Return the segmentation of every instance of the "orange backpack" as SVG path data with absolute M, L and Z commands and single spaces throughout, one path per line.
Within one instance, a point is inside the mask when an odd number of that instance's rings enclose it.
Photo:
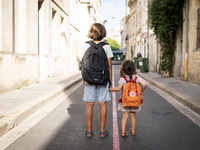
M 124 78 L 126 82 L 126 83 L 123 88 L 122 91 L 122 102 L 124 107 L 132 108 L 136 108 L 140 107 L 141 101 L 141 90 L 139 84 L 136 83 L 137 78 L 136 76 L 134 80 L 127 80 L 124 76 Z

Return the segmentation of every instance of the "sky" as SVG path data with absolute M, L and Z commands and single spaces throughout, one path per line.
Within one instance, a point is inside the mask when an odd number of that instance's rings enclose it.
M 115 30 L 120 30 L 120 21 L 123 17 L 125 14 L 125 9 L 126 11 L 125 6 L 126 0 L 101 0 L 102 5 L 101 8 L 101 15 L 104 20 L 108 20 L 107 21 L 105 24 L 106 29 L 109 36 L 109 34 L 112 27 Z

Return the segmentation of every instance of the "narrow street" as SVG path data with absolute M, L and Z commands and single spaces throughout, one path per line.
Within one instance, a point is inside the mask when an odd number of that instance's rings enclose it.
M 81 84 L 77 84 L 74 88 L 75 91 L 59 105 L 41 120 L 6 148 L 6 150 L 79 150 L 113 150 L 113 110 L 112 101 L 108 102 L 107 110 L 108 109 L 106 129 L 110 132 L 110 135 L 104 139 L 100 139 L 98 135 L 100 126 L 99 107 L 97 102 L 95 105 L 93 119 L 93 128 L 94 136 L 91 138 L 86 138 L 84 134 L 86 129 L 85 108 L 85 102 L 82 101 L 83 91 Z M 137 121 L 136 130 L 136 136 L 131 136 L 129 132 L 131 125 L 129 119 L 127 125 L 127 133 L 130 135 L 126 138 L 121 138 L 121 124 L 122 112 L 117 110 L 117 115 L 119 135 L 119 145 L 121 150 L 194 150 L 200 149 L 200 127 L 196 125 L 193 121 L 188 118 L 167 101 L 148 86 L 143 96 L 144 102 L 142 105 L 142 110 L 136 114 Z M 117 86 L 119 79 L 119 65 L 113 65 L 114 70 L 115 86 Z M 121 95 L 119 91 L 116 95 L 116 100 Z
M 1 0 L 0 5 L 0 131 L 0 150 L 129 150 L 200 150 L 200 0 L 70 0 Z M 85 135 L 87 129 L 86 114 L 86 102 L 82 101 L 84 92 L 82 81 L 82 74 L 85 64 L 104 64 L 108 58 L 109 72 L 112 59 L 113 85 L 118 86 L 119 78 L 120 64 L 125 60 L 133 60 L 139 76 L 143 79 L 147 86 L 142 98 L 144 100 L 140 111 L 136 113 L 136 136 L 130 134 L 131 122 L 129 117 L 126 128 L 127 138 L 122 137 L 121 123 L 123 112 L 118 110 L 118 101 L 122 92 L 110 92 L 111 101 L 107 102 L 107 111 L 106 130 L 109 131 L 109 136 L 103 139 L 99 137 L 100 127 L 100 109 L 97 100 L 93 110 L 93 137 L 88 139 Z M 84 59 L 86 54 L 90 55 L 101 53 L 105 60 L 99 61 L 95 56 L 90 62 L 90 59 Z M 97 70 L 104 67 L 91 67 L 95 70 L 94 81 L 99 81 Z M 96 49 L 101 49 L 102 44 L 106 54 L 101 50 L 96 52 Z M 107 70 L 100 71 L 106 76 Z M 91 39 L 93 48 L 89 47 Z M 90 88 L 86 94 L 92 93 Z M 93 45 L 95 43 L 100 45 Z

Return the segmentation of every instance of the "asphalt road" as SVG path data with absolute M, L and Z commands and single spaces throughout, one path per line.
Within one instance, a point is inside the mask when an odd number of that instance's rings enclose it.
M 83 91 L 82 85 L 73 93 L 63 102 L 38 123 L 31 128 L 5 149 L 10 150 L 101 150 L 113 150 L 113 128 L 112 101 L 109 102 L 107 107 L 108 111 L 106 128 L 110 133 L 110 135 L 104 139 L 99 138 L 100 119 L 98 102 L 94 105 L 93 128 L 94 136 L 91 138 L 85 138 L 86 123 L 85 114 L 85 102 L 82 101 Z M 142 105 L 142 110 L 136 114 L 137 121 L 136 130 L 136 136 L 129 136 L 124 139 L 119 136 L 119 144 L 121 150 L 200 150 L 200 128 L 188 118 L 154 91 L 148 87 L 147 88 L 143 96 L 144 102 Z M 115 79 L 115 85 L 118 85 L 119 75 L 119 66 L 115 65 L 114 67 Z M 118 110 L 117 115 L 119 130 L 119 135 L 121 135 L 121 124 L 122 112 Z M 127 134 L 131 126 L 130 121 L 128 119 L 127 128 Z M 116 100 L 120 95 L 119 91 L 116 95 Z

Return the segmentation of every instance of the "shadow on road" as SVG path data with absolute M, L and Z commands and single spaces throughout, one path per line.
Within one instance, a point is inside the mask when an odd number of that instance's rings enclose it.
M 144 94 L 144 102 L 142 105 L 142 110 L 136 114 L 137 121 L 136 130 L 136 136 L 130 136 L 129 130 L 131 127 L 130 119 L 128 120 L 127 125 L 127 133 L 129 133 L 129 137 L 125 139 L 119 137 L 121 150 L 122 149 L 149 150 L 159 149 L 160 150 L 172 149 L 171 150 L 181 149 L 184 150 L 200 148 L 199 140 L 200 134 L 200 130 L 198 126 L 194 124 L 191 120 L 186 117 L 173 106 L 164 99 L 158 94 L 148 87 Z M 47 146 L 46 149 L 66 149 L 75 150 L 79 149 L 84 150 L 92 150 L 96 149 L 111 150 L 113 149 L 112 114 L 112 103 L 108 101 L 108 113 L 106 129 L 110 131 L 110 135 L 105 139 L 100 139 L 98 136 L 100 126 L 99 111 L 98 103 L 95 104 L 94 111 L 93 121 L 94 137 L 90 139 L 83 137 L 86 129 L 85 108 L 85 102 L 82 101 L 83 91 L 82 86 L 78 90 L 69 96 L 72 102 L 68 108 L 65 107 L 65 111 L 62 111 L 70 115 L 70 119 L 66 121 L 51 141 Z M 118 110 L 118 116 L 119 136 L 121 135 L 121 124 L 122 112 Z M 119 78 L 118 74 L 120 66 L 114 66 L 116 71 L 115 74 L 115 85 L 118 85 Z M 116 98 L 120 97 L 120 92 L 116 93 Z M 65 104 L 64 103 L 60 105 L 62 108 Z M 60 107 L 55 109 L 61 109 Z
M 47 144 L 45 149 L 49 149 L 56 150 L 54 149 L 71 150 L 91 150 L 96 148 L 101 149 L 108 150 L 112 149 L 112 109 L 111 102 L 108 102 L 108 111 L 106 128 L 110 133 L 110 135 L 104 139 L 100 139 L 99 137 L 100 121 L 100 113 L 99 107 L 97 101 L 95 104 L 93 112 L 93 128 L 94 136 L 91 138 L 86 138 L 85 136 L 85 132 L 87 128 L 86 123 L 85 111 L 86 103 L 82 101 L 83 91 L 83 89 L 81 85 L 74 93 L 70 95 L 69 99 L 71 100 L 71 104 L 67 107 L 66 108 L 68 102 L 66 101 L 64 102 L 58 107 L 54 110 L 54 114 L 56 110 L 57 111 L 62 113 L 66 113 L 66 116 L 69 115 L 69 119 L 64 122 L 62 126 L 53 137 L 51 141 Z M 57 117 L 59 117 L 59 112 L 58 115 Z

